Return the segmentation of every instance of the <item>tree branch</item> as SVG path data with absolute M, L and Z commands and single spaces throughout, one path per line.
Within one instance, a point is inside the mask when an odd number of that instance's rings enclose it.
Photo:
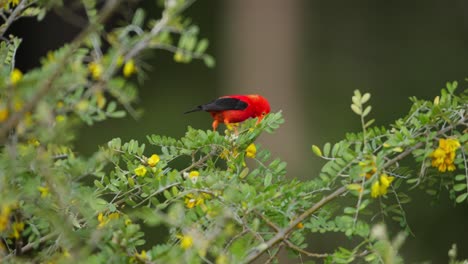
M 291 221 L 290 225 L 285 228 L 280 230 L 276 235 L 265 243 L 258 246 L 253 252 L 248 255 L 244 261 L 244 263 L 251 263 L 263 254 L 267 250 L 278 243 L 284 240 L 289 234 L 289 233 L 293 231 L 297 224 L 301 222 L 322 207 L 326 204 L 347 191 L 346 187 L 342 186 L 327 196 L 323 198 L 313 206 L 307 210 L 298 217 L 292 221 Z
M 19 14 L 25 7 L 25 4 L 26 0 L 22 0 L 16 7 L 5 22 L 0 28 L 0 37 L 3 37 L 4 34 L 15 20 L 16 18 Z
M 72 55 L 81 45 L 89 35 L 98 29 L 97 25 L 104 23 L 111 16 L 118 6 L 121 0 L 109 0 L 101 10 L 100 14 L 94 23 L 90 23 L 72 42 L 67 52 L 57 64 L 56 67 L 48 79 L 40 85 L 37 92 L 33 95 L 31 100 L 26 103 L 22 109 L 11 116 L 0 128 L 0 142 L 4 143 L 7 133 L 18 124 L 21 119 L 26 113 L 31 111 L 38 103 L 53 87 L 53 83 L 61 74 Z
M 270 248 L 282 241 L 287 241 L 287 236 L 294 230 L 297 225 L 329 202 L 333 200 L 347 191 L 346 186 L 342 186 L 329 195 L 324 197 L 310 208 L 304 212 L 299 216 L 292 221 L 287 227 L 283 229 L 279 229 L 276 235 L 265 243 L 261 244 L 249 254 L 248 254 L 243 263 L 251 263 L 259 257 L 267 250 L 272 249 Z M 408 155 L 412 153 L 415 149 L 419 148 L 424 145 L 424 142 L 419 142 L 385 163 L 382 168 L 386 168 L 394 164 Z M 446 127 L 438 131 L 437 135 L 441 135 L 455 128 L 456 126 L 465 124 L 467 117 L 466 114 L 460 121 L 452 125 Z

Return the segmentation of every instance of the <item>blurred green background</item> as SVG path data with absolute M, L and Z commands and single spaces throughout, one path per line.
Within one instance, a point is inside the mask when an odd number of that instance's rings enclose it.
M 144 115 L 138 120 L 130 118 L 109 120 L 91 127 L 82 126 L 76 145 L 76 151 L 87 156 L 113 137 L 145 141 L 145 135 L 156 133 L 178 137 L 184 134 L 187 126 L 210 130 L 211 117 L 204 113 L 181 115 L 184 111 L 222 95 L 241 93 L 259 93 L 269 98 L 273 111 L 283 110 L 286 122 L 275 135 L 262 135 L 259 143 L 289 163 L 288 176 L 294 178 L 309 179 L 316 176 L 323 162 L 311 153 L 310 145 L 339 141 L 347 131 L 360 131 L 359 118 L 350 111 L 351 96 L 354 89 L 372 93 L 373 117 L 378 125 L 385 125 L 406 114 L 410 105 L 408 97 L 413 96 L 430 100 L 436 96 L 447 81 L 458 80 L 465 90 L 468 65 L 468 2 L 432 0 L 404 1 L 362 0 L 358 1 L 278 0 L 199 0 L 185 13 L 201 28 L 201 36 L 210 39 L 209 53 L 216 57 L 218 67 L 208 70 L 200 60 L 189 64 L 178 64 L 173 61 L 173 55 L 162 51 L 149 52 L 144 58 L 147 78 L 142 87 L 138 106 L 144 110 Z M 467 228 L 468 208 L 466 204 L 454 206 L 445 191 L 437 201 L 429 200 L 429 196 L 415 190 L 411 193 L 415 201 L 405 208 L 415 236 L 410 236 L 401 251 L 408 263 L 428 261 L 432 263 L 447 263 L 447 252 L 453 243 L 457 243 L 461 257 L 468 258 L 468 233 Z M 48 49 L 57 47 L 71 39 L 78 29 L 65 23 L 56 15 L 51 14 L 39 26 L 32 21 L 20 21 L 12 31 L 25 39 L 19 51 L 18 65 L 23 71 L 38 65 L 38 57 L 45 55 Z M 341 243 L 334 238 L 319 237 L 309 238 L 314 252 L 326 252 L 331 246 Z M 142 5 L 151 17 L 160 17 L 154 1 L 142 1 Z M 391 231 L 396 232 L 398 227 L 389 221 Z

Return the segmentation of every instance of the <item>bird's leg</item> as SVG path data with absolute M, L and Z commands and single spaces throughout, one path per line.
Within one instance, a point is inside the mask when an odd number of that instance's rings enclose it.
M 224 122 L 228 130 L 234 130 L 235 135 L 238 136 L 239 132 L 238 134 L 238 124 L 234 123 L 229 123 L 229 121 L 225 119 Z
M 219 121 L 215 119 L 212 124 L 213 131 L 216 131 L 219 123 Z

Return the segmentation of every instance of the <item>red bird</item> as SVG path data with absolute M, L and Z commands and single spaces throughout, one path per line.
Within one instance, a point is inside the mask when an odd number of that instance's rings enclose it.
M 206 104 L 197 106 L 195 109 L 185 112 L 185 114 L 200 111 L 205 111 L 210 113 L 214 120 L 212 124 L 213 130 L 217 129 L 219 122 L 222 122 L 227 125 L 231 123 L 236 123 L 241 122 L 249 118 L 258 118 L 257 125 L 270 111 L 270 106 L 268 101 L 260 95 L 255 94 L 253 95 L 236 95 L 224 96 Z

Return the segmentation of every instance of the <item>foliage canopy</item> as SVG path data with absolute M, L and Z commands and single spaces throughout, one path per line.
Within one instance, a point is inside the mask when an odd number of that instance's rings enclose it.
M 404 207 L 410 200 L 411 188 L 421 188 L 434 195 L 447 190 L 455 203 L 467 203 L 468 191 L 467 154 L 467 90 L 457 92 L 458 82 L 448 83 L 434 102 L 411 98 L 413 104 L 407 115 L 387 127 L 372 127 L 370 94 L 355 90 L 350 108 L 360 117 L 362 132 L 349 134 L 336 144 L 327 143 L 322 147 L 312 145 L 312 152 L 327 161 L 319 175 L 303 181 L 286 178 L 286 163 L 275 157 L 265 148 L 254 144 L 261 132 L 273 133 L 283 122 L 281 112 L 271 113 L 257 126 L 254 119 L 243 123 L 237 134 L 227 129 L 224 133 L 189 128 L 181 139 L 158 135 L 148 135 L 146 143 L 113 139 L 89 157 L 75 155 L 72 145 L 77 126 L 81 123 L 91 124 L 107 119 L 139 114 L 131 105 L 137 97 L 135 78 L 143 78 L 141 52 L 154 48 L 174 52 L 175 62 L 186 63 L 199 58 L 208 66 L 214 66 L 214 59 L 206 53 L 208 41 L 198 37 L 199 29 L 180 14 L 194 1 L 175 0 L 162 2 L 162 16 L 158 19 L 146 18 L 143 9 L 137 9 L 127 25 L 108 29 L 103 26 L 122 3 L 115 0 L 107 1 L 100 9 L 94 0 L 80 1 L 89 19 L 88 24 L 73 41 L 43 58 L 40 67 L 24 73 L 15 67 L 16 52 L 22 40 L 16 36 L 4 36 L 10 25 L 20 18 L 32 16 L 41 19 L 53 7 L 61 5 L 60 1 L 3 0 L 0 52 L 0 139 L 2 143 L 0 158 L 0 260 L 7 262 L 62 262 L 79 261 L 89 263 L 249 263 L 263 256 L 267 262 L 275 262 L 280 249 L 287 249 L 294 257 L 305 256 L 321 259 L 326 263 L 348 263 L 357 260 L 373 263 L 403 263 L 398 251 L 407 233 L 411 232 Z M 339 247 L 333 252 L 317 253 L 307 247 L 306 236 L 317 233 L 340 233 L 352 239 L 354 246 L 350 248 Z M 403 232 L 390 239 L 380 221 L 397 220 Z M 154 245 L 146 243 L 153 226 L 167 229 Z M 456 263 L 456 246 L 449 253 L 451 263 Z M 413 160 L 411 168 L 401 166 L 404 159 Z M 184 167 L 175 167 L 174 160 L 184 163 Z

